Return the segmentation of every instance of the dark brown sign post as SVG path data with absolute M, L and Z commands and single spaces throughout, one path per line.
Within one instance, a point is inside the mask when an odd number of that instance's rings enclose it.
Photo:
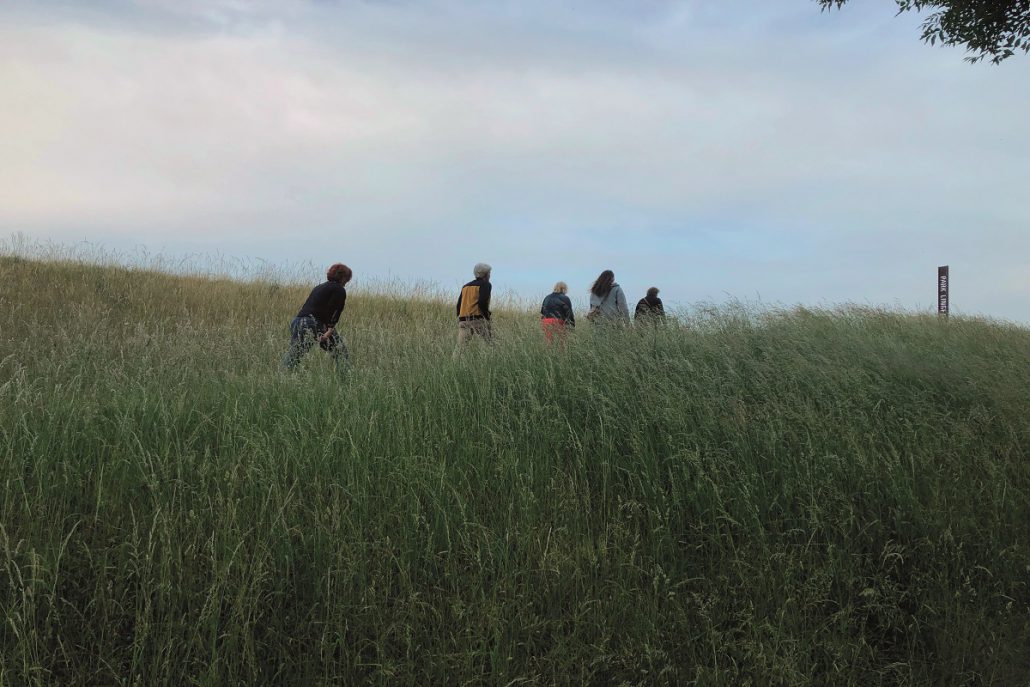
M 937 301 L 938 315 L 947 318 L 949 313 L 949 266 L 938 266 L 937 291 Z

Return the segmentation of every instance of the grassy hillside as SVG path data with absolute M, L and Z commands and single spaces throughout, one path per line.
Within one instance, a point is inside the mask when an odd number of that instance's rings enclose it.
M 288 323 L 308 289 L 0 257 L 0 618 L 0 684 L 371 684 L 1027 685 L 1030 671 L 1030 330 L 1000 324 L 853 309 L 759 313 L 730 308 L 684 319 L 687 326 L 601 334 L 583 325 L 563 352 L 545 348 L 532 313 L 500 312 L 497 343 L 453 361 L 452 304 L 352 293 L 342 325 L 356 364 L 341 377 L 315 352 L 294 375 L 279 370 Z

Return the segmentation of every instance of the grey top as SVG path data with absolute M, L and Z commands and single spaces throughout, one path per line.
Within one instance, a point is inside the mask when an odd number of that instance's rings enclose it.
M 623 291 L 617 283 L 613 283 L 611 290 L 603 299 L 591 292 L 590 297 L 590 308 L 599 307 L 601 317 L 606 318 L 629 320 L 629 311 L 627 302 Z

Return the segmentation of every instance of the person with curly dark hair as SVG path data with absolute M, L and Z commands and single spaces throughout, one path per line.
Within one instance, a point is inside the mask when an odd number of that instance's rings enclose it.
M 637 323 L 646 323 L 657 324 L 665 321 L 666 317 L 662 300 L 658 297 L 659 289 L 656 287 L 650 287 L 647 292 L 645 297 L 640 300 L 636 305 L 634 318 Z
M 330 354 L 337 365 L 347 360 L 348 353 L 344 342 L 337 330 L 337 325 L 345 306 L 347 294 L 345 286 L 352 277 L 352 269 L 341 263 L 335 263 L 328 268 L 325 282 L 313 288 L 303 306 L 290 324 L 291 339 L 289 348 L 282 361 L 283 366 L 287 369 L 294 369 L 299 363 L 304 354 L 317 342 L 320 348 Z

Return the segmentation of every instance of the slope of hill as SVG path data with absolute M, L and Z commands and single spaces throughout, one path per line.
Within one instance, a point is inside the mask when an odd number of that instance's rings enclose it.
M 0 258 L 0 659 L 0 684 L 561 684 L 1023 685 L 1030 676 L 1030 330 L 1004 324 L 856 309 L 759 313 L 731 307 L 685 317 L 681 325 L 603 333 L 582 325 L 562 351 L 545 347 L 532 312 L 505 311 L 497 316 L 498 341 L 455 359 L 451 304 L 352 293 L 343 323 L 355 364 L 341 375 L 315 353 L 292 375 L 280 370 L 287 324 L 307 289 L 5 257 Z

